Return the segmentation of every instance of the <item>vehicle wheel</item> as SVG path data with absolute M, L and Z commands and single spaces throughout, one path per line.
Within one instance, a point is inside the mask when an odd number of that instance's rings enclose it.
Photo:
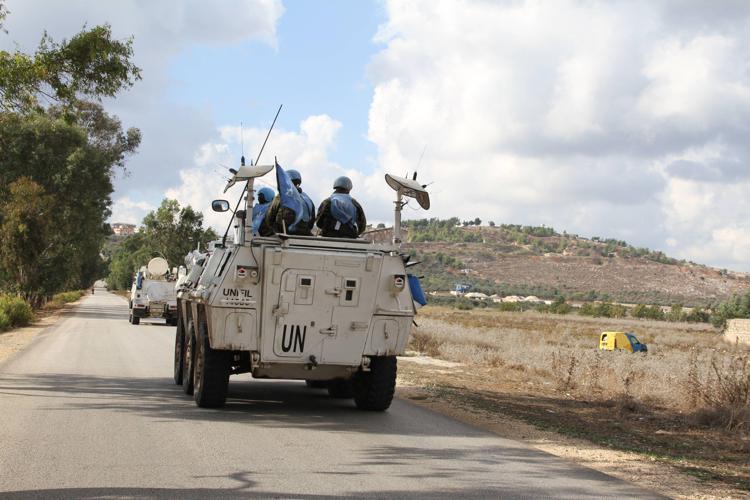
M 174 362 L 174 381 L 176 385 L 182 385 L 184 353 L 184 333 L 182 327 L 182 321 L 181 316 L 178 318 L 175 339 Z
M 133 320 L 133 317 L 132 312 L 130 313 L 129 314 L 128 322 L 132 324 Z
M 348 399 L 353 397 L 353 393 L 352 380 L 340 379 L 335 379 L 328 382 L 327 385 L 328 392 L 331 397 L 341 399 Z
M 139 325 L 140 319 L 139 317 L 133 316 L 132 320 L 132 324 L 135 325 Z
M 358 372 L 353 379 L 353 389 L 354 397 L 357 408 L 370 411 L 385 411 L 390 405 L 394 395 L 397 370 L 397 361 L 395 356 L 371 357 L 370 372 Z
M 188 322 L 188 326 L 183 337 L 184 341 L 182 368 L 182 382 L 183 392 L 188 395 L 192 395 L 194 391 L 194 362 L 195 358 L 194 354 L 195 348 L 195 334 L 192 320 Z
M 328 381 L 320 380 L 305 380 L 306 385 L 308 388 L 319 389 L 323 389 L 327 388 L 328 384 Z
M 214 408 L 223 406 L 226 400 L 232 357 L 232 351 L 212 349 L 210 346 L 207 329 L 205 322 L 201 320 L 199 333 L 196 342 L 194 377 L 194 399 L 198 406 L 206 408 Z

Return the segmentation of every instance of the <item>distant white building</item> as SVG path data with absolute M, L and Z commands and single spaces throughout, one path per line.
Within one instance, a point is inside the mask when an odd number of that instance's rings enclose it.
M 136 225 L 127 223 L 112 223 L 111 227 L 115 235 L 133 235 L 136 231 Z
M 499 301 L 502 302 L 513 303 L 522 302 L 524 298 L 515 295 L 512 295 L 504 297 Z

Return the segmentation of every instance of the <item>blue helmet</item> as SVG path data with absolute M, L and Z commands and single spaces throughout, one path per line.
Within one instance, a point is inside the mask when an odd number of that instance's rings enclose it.
M 290 169 L 285 171 L 288 175 L 291 181 L 296 184 L 301 184 L 302 180 L 301 174 L 297 170 L 293 169 Z
M 336 179 L 333 184 L 333 188 L 336 189 L 338 188 L 346 190 L 348 193 L 353 187 L 352 182 L 349 178 L 345 176 L 341 176 Z
M 275 196 L 274 192 L 271 188 L 267 187 L 262 187 L 258 192 L 257 198 L 259 203 L 263 204 L 271 202 Z

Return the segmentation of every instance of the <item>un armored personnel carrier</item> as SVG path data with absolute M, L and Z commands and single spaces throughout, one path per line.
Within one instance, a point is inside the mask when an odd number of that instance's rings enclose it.
M 147 266 L 142 266 L 134 277 L 129 302 L 129 322 L 135 325 L 139 324 L 141 318 L 165 318 L 167 325 L 177 326 L 177 305 L 174 276 L 170 271 L 167 261 L 159 256 L 150 260 Z
M 424 297 L 417 278 L 407 274 L 409 256 L 400 252 L 400 214 L 406 198 L 413 198 L 425 209 L 429 208 L 429 195 L 416 180 L 386 175 L 386 183 L 396 191 L 394 236 L 392 244 L 375 244 L 367 240 L 296 236 L 281 234 L 271 237 L 252 236 L 253 180 L 270 172 L 275 166 L 241 166 L 234 174 L 227 187 L 239 182 L 247 182 L 245 207 L 234 214 L 234 243 L 219 243 L 205 253 L 191 252 L 186 259 L 186 272 L 178 282 L 178 314 L 174 358 L 174 381 L 202 407 L 219 407 L 225 403 L 230 374 L 250 373 L 256 378 L 305 380 L 311 386 L 326 386 L 333 397 L 352 397 L 359 409 L 381 411 L 390 407 L 396 384 L 397 356 L 404 353 L 418 302 L 424 305 Z M 212 207 L 217 211 L 227 211 L 230 205 L 224 200 L 215 200 Z

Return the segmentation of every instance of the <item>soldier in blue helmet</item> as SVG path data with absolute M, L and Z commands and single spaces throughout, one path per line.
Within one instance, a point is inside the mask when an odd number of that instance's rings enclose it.
M 296 215 L 289 210 L 281 206 L 281 200 L 279 195 L 275 196 L 264 218 L 259 230 L 260 234 L 264 236 L 268 236 L 277 233 L 283 233 L 286 226 L 286 234 L 311 236 L 315 221 L 316 214 L 314 203 L 308 195 L 304 193 L 301 187 L 302 179 L 301 174 L 296 170 L 290 169 L 285 172 L 296 188 L 303 200 L 302 208 L 303 212 L 301 215 L 300 220 L 295 223 Z
M 275 192 L 270 187 L 262 187 L 257 194 L 257 203 L 253 208 L 252 217 L 253 233 L 257 235 L 259 232 L 260 227 L 268 211 L 275 196 Z
M 353 186 L 351 181 L 346 175 L 336 179 L 333 184 L 334 192 L 330 197 L 322 202 L 318 210 L 318 216 L 315 223 L 321 230 L 321 235 L 326 237 L 356 238 L 366 229 L 366 220 L 364 212 L 360 204 L 349 194 Z

